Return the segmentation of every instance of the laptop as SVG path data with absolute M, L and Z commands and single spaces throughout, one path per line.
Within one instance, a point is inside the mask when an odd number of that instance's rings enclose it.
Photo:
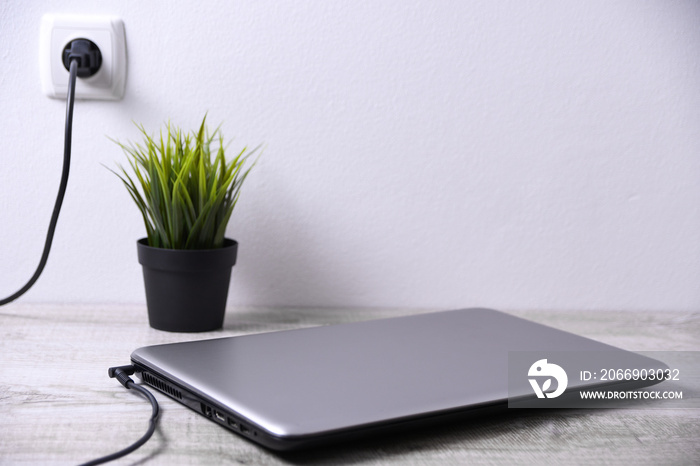
M 589 339 L 490 309 L 462 309 L 353 323 L 143 347 L 130 355 L 137 374 L 143 381 L 214 422 L 254 442 L 274 450 L 291 450 L 404 429 L 505 408 L 510 401 L 547 401 L 555 392 L 614 384 L 627 387 L 651 385 L 651 380 L 617 381 L 584 380 L 572 371 L 564 382 L 554 374 L 557 383 L 536 381 L 539 369 L 555 364 L 551 355 L 570 354 L 609 355 L 624 356 L 627 367 L 661 368 L 663 363 Z M 523 356 L 527 367 L 516 368 L 517 377 L 512 376 L 514 356 Z

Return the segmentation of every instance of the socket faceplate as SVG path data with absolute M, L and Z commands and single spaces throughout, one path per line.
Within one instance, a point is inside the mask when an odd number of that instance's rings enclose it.
M 62 61 L 63 48 L 71 41 L 80 38 L 89 39 L 98 46 L 102 55 L 102 65 L 95 75 L 77 80 L 75 92 L 75 99 L 119 100 L 123 97 L 126 80 L 126 45 L 123 20 L 114 17 L 46 14 L 42 17 L 40 33 L 40 72 L 43 92 L 51 98 L 66 99 L 69 75 Z

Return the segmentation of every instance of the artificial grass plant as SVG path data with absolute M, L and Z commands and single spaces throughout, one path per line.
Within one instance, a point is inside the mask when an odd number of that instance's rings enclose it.
M 143 142 L 123 144 L 118 141 L 114 141 L 124 150 L 133 173 L 129 173 L 124 167 L 118 164 L 121 174 L 112 170 L 122 181 L 142 214 L 146 228 L 149 246 L 170 249 L 215 249 L 223 246 L 226 227 L 239 197 L 241 187 L 255 163 L 244 169 L 249 157 L 258 151 L 259 147 L 249 151 L 245 148 L 230 160 L 226 160 L 224 140 L 219 127 L 209 134 L 205 116 L 198 130 L 187 133 L 170 123 L 165 126 L 165 134 L 162 128 L 159 137 L 150 136 L 142 125 L 137 125 L 143 136 Z

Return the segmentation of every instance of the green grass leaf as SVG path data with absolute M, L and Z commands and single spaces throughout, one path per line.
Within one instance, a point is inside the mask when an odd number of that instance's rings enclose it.
M 121 180 L 142 215 L 150 246 L 174 249 L 209 249 L 222 247 L 227 225 L 240 195 L 241 186 L 258 159 L 252 165 L 247 166 L 249 157 L 259 150 L 260 146 L 249 152 L 246 147 L 227 162 L 226 155 L 227 148 L 219 126 L 211 134 L 206 125 L 206 114 L 197 130 L 188 133 L 168 122 L 155 138 L 149 134 L 143 125 L 135 124 L 143 137 L 139 143 L 123 143 L 113 140 L 123 151 L 127 158 L 131 174 L 122 165 L 117 165 L 121 173 L 110 169 Z

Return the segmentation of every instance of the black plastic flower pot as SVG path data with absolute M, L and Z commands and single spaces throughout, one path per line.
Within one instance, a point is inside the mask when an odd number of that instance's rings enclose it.
M 137 241 L 138 259 L 143 268 L 148 313 L 150 326 L 156 329 L 174 332 L 201 332 L 222 329 L 232 268 L 236 260 L 238 243 L 226 237 L 223 248 L 204 250 L 178 250 L 149 247 L 147 237 Z

